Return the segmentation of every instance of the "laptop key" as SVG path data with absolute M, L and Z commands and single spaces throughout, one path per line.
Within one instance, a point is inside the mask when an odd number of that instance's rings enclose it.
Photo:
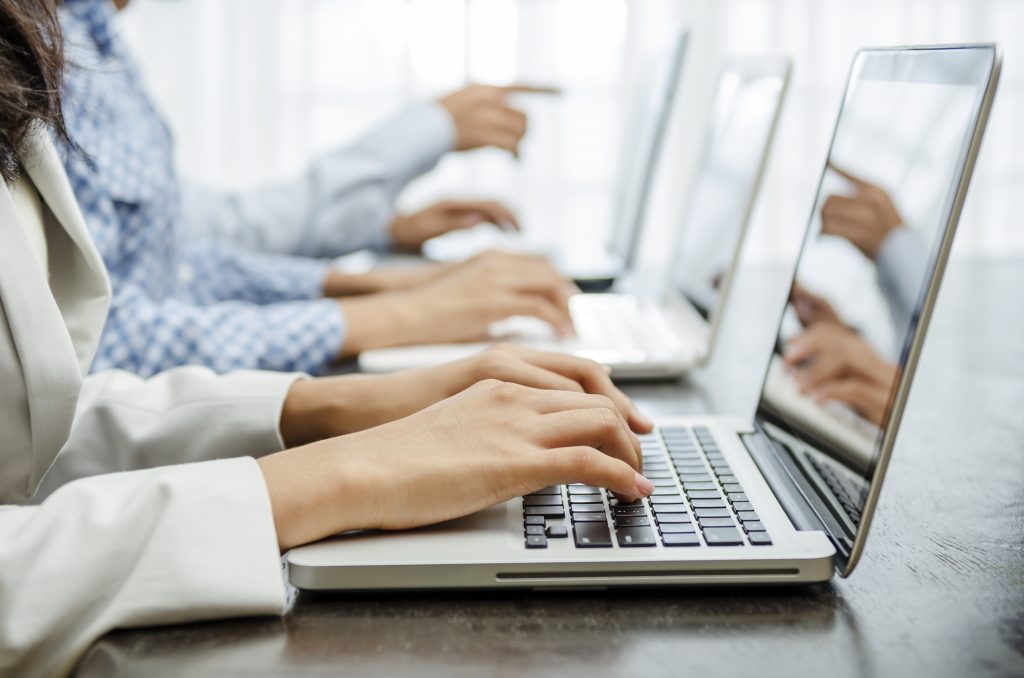
M 579 513 L 574 513 L 570 519 L 575 523 L 598 523 L 596 522 L 605 523 L 607 518 L 605 513 L 587 512 L 583 512 Z
M 527 495 L 528 496 L 560 495 L 561 491 L 559 486 L 549 486 L 540 489 Z
M 718 498 L 712 499 L 691 498 L 691 503 L 694 508 L 709 508 L 713 509 L 715 508 L 722 509 L 726 508 L 726 504 L 723 500 Z
M 723 487 L 725 491 L 729 493 L 736 492 L 743 492 L 742 487 L 738 484 L 732 483 L 730 484 L 724 484 Z
M 674 484 L 670 487 L 656 487 L 651 496 L 680 496 L 680 492 Z
M 753 511 L 753 507 L 751 503 L 747 501 L 733 501 L 733 508 L 738 512 L 749 511 Z
M 524 515 L 529 516 L 542 516 L 552 518 L 562 518 L 566 515 L 563 508 L 560 504 L 559 506 L 530 506 L 524 507 Z
M 744 529 L 751 533 L 756 532 L 760 532 L 765 530 L 763 523 L 759 521 L 751 521 L 745 522 L 743 524 Z
M 662 537 L 663 544 L 667 547 L 700 546 L 700 541 L 696 534 L 690 533 L 673 533 L 671 534 L 663 534 Z
M 621 506 L 617 506 L 612 509 L 613 516 L 617 517 L 620 516 L 645 516 L 647 515 L 645 507 L 641 505 L 639 506 L 632 506 L 625 505 Z
M 749 501 L 747 495 L 742 492 L 729 492 L 728 495 L 729 499 L 734 502 L 744 502 Z
M 687 495 L 691 501 L 702 499 L 721 499 L 722 495 L 716 490 L 696 490 L 692 491 L 687 491 Z
M 670 477 L 665 478 L 651 479 L 653 483 L 656 488 L 662 488 L 667 487 L 676 488 L 677 486 L 674 478 Z
M 719 527 L 717 528 L 708 528 L 703 530 L 705 541 L 711 546 L 742 545 L 743 541 L 739 531 L 733 527 Z
M 680 523 L 676 524 L 659 524 L 659 530 L 662 534 L 689 533 L 694 533 L 696 530 L 692 523 Z
M 717 489 L 717 485 L 713 482 L 683 482 L 684 489 L 688 491 L 695 490 L 693 491 L 701 490 L 708 491 Z
M 581 485 L 569 485 L 568 489 L 569 495 L 583 495 L 600 494 L 602 489 L 596 487 Z
M 679 513 L 686 514 L 688 511 L 685 504 L 672 504 L 670 505 L 659 505 L 652 507 L 652 511 L 657 515 Z
M 547 548 L 547 540 L 545 536 L 541 535 L 530 535 L 526 537 L 526 548 Z
M 552 525 L 547 527 L 546 536 L 549 538 L 566 538 L 568 535 L 567 527 L 563 525 Z
M 771 545 L 772 542 L 767 532 L 752 532 L 748 534 L 748 538 L 751 544 L 756 545 Z
M 591 548 L 612 547 L 610 531 L 606 523 L 595 523 L 581 523 L 573 526 L 574 540 L 576 546 L 582 548 Z
M 704 528 L 734 527 L 735 525 L 731 518 L 711 517 L 713 518 L 698 518 L 701 525 Z
M 647 527 L 625 527 L 617 530 L 616 536 L 620 547 L 631 547 L 656 546 L 656 539 L 652 531 Z
M 667 514 L 658 512 L 655 517 L 658 524 L 673 524 L 690 523 L 691 519 L 689 515 L 684 513 L 675 513 Z
M 745 522 L 758 521 L 759 519 L 758 515 L 753 511 L 738 511 L 738 516 L 741 521 Z
M 523 499 L 524 506 L 562 506 L 562 499 L 560 495 L 528 496 Z
M 649 498 L 652 505 L 684 504 L 685 503 L 681 496 L 677 494 L 672 496 L 664 496 L 656 495 Z
M 546 520 L 544 516 L 532 515 L 527 515 L 524 519 L 525 525 L 541 525 L 541 526 L 545 525 Z
M 731 514 L 728 509 L 722 508 L 695 508 L 695 513 L 700 518 L 724 518 L 731 517 Z
M 532 535 L 545 535 L 545 530 L 544 526 L 540 525 L 527 525 L 525 529 L 525 533 L 527 536 Z
M 648 526 L 650 525 L 648 518 L 645 516 L 616 516 L 614 520 L 616 528 Z

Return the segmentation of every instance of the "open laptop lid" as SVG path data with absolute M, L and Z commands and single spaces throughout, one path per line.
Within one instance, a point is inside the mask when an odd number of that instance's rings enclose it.
M 777 351 L 771 358 L 756 415 L 758 426 L 788 451 L 790 471 L 808 504 L 814 508 L 837 548 L 837 568 L 844 577 L 853 570 L 862 552 L 963 203 L 998 81 L 1001 59 L 997 45 L 979 45 L 861 50 L 855 56 L 804 243 L 796 266 L 790 297 L 777 333 Z
M 672 285 L 704 318 L 710 326 L 708 345 L 710 351 L 739 260 L 744 239 L 757 197 L 788 85 L 792 62 L 788 57 L 763 55 L 730 59 L 724 65 L 718 80 L 705 133 L 701 155 L 688 196 L 687 209 L 676 243 L 672 267 Z
M 635 264 L 642 228 L 645 220 L 658 163 L 671 121 L 676 96 L 680 86 L 689 37 L 688 31 L 680 29 L 666 49 L 650 59 L 643 59 L 638 70 L 639 81 L 636 94 L 630 98 L 632 105 L 626 116 L 626 122 L 620 157 L 619 190 L 613 214 L 614 219 L 608 245 L 609 254 L 628 268 Z M 651 72 L 654 78 L 645 79 Z

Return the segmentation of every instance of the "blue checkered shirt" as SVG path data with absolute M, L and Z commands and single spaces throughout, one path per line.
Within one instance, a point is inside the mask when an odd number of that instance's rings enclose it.
M 416 174 L 433 166 L 452 141 L 439 133 L 426 151 L 390 168 L 392 178 L 375 181 L 345 176 L 334 180 L 379 188 L 362 201 L 377 206 L 375 212 L 325 200 L 305 199 L 304 224 L 311 224 L 290 242 L 270 239 L 271 228 L 224 226 L 225 219 L 272 213 L 285 220 L 284 205 L 293 205 L 310 184 L 323 185 L 323 174 L 309 177 L 307 183 L 251 196 L 247 203 L 233 195 L 205 208 L 205 216 L 184 212 L 182 187 L 174 167 L 171 133 L 146 93 L 135 66 L 111 25 L 113 6 L 108 0 L 67 0 L 60 10 L 70 65 L 65 79 L 65 112 L 72 137 L 85 153 L 68 152 L 65 166 L 91 232 L 108 269 L 114 294 L 110 313 L 92 369 L 122 368 L 146 376 L 183 364 L 204 365 L 221 372 L 244 368 L 322 373 L 343 345 L 345 324 L 338 302 L 321 298 L 329 261 L 253 251 L 252 246 L 279 252 L 304 247 L 302 254 L 332 255 L 363 246 L 386 244 L 386 226 L 391 220 L 390 200 Z M 346 212 L 371 225 L 351 238 L 356 228 L 337 227 Z M 389 171 L 379 161 L 373 169 L 382 177 Z M 343 166 L 343 156 L 329 161 Z

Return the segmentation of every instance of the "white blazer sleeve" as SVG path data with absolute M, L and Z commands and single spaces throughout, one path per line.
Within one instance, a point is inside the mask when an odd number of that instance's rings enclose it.
M 225 194 L 218 194 L 188 186 L 184 193 L 185 222 L 196 235 L 213 236 L 256 251 L 315 257 L 334 257 L 368 247 L 382 248 L 390 244 L 388 229 L 394 216 L 394 204 L 398 194 L 410 181 L 433 168 L 444 154 L 455 146 L 455 129 L 450 116 L 440 104 L 420 104 L 406 110 L 371 130 L 351 145 L 320 157 L 298 179 L 261 189 Z
M 244 458 L 100 476 L 78 481 L 61 488 L 39 506 L 0 508 L 0 675 L 65 675 L 90 644 L 110 629 L 238 616 L 283 613 L 285 596 L 272 513 L 263 477 L 254 460 Z
M 148 379 L 123 371 L 107 371 L 91 375 L 85 379 L 69 438 L 39 484 L 32 501 L 38 502 L 72 480 L 107 473 L 242 456 L 257 457 L 284 449 L 279 427 L 282 407 L 289 388 L 300 375 L 255 371 L 240 371 L 221 376 L 203 367 L 184 367 L 167 371 Z

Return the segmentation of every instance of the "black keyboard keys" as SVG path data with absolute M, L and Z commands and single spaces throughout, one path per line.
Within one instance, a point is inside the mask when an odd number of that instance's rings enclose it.
M 581 548 L 612 547 L 610 530 L 606 522 L 585 522 L 583 523 L 574 523 L 573 528 L 575 545 Z
M 547 548 L 547 538 L 542 535 L 528 535 L 526 538 L 526 547 L 531 549 L 538 548 Z
M 734 527 L 708 527 L 703 529 L 704 538 L 709 546 L 719 546 L 742 545 L 743 540 L 739 530 Z
M 543 495 L 539 496 L 535 495 L 528 495 L 523 498 L 523 502 L 524 506 L 562 506 L 562 500 L 561 495 Z
M 565 514 L 563 508 L 560 504 L 559 506 L 524 506 L 524 515 L 529 516 L 541 516 L 549 518 L 563 518 Z
M 652 531 L 649 527 L 623 527 L 616 530 L 617 541 L 620 547 L 652 547 L 656 545 L 655 537 Z
M 696 534 L 692 533 L 671 533 L 662 535 L 663 544 L 667 547 L 700 546 L 700 541 Z

